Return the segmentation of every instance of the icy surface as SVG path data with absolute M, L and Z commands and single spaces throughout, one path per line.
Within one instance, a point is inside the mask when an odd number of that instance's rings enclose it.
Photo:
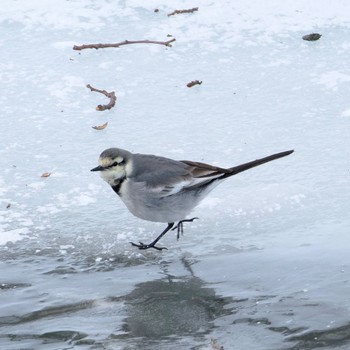
M 349 298 L 350 156 L 350 4 L 346 1 L 241 1 L 125 1 L 89 0 L 61 1 L 54 7 L 51 0 L 3 0 L 0 15 L 1 139 L 0 166 L 0 347 L 6 349 L 211 349 L 211 337 L 226 349 L 348 349 L 350 336 Z M 169 251 L 137 251 L 128 241 L 150 241 L 163 229 L 162 225 L 139 220 L 131 215 L 109 187 L 95 174 L 90 172 L 102 150 L 112 146 L 179 159 L 195 160 L 228 167 L 284 150 L 296 149 L 293 155 L 236 176 L 219 187 L 192 213 L 201 220 L 185 225 L 185 235 L 177 242 L 173 233 L 161 239 Z M 158 45 L 129 45 L 114 49 L 72 51 L 73 45 L 147 39 L 164 41 L 176 38 L 171 48 Z M 107 98 L 86 88 L 88 83 L 97 88 L 117 92 L 117 105 L 109 111 L 97 112 L 95 106 L 109 102 Z M 187 9 L 199 6 L 196 13 L 166 16 L 175 9 Z M 313 32 L 323 34 L 317 42 L 303 41 L 302 36 Z M 197 78 L 203 85 L 187 88 L 186 83 Z M 100 131 L 90 128 L 107 122 L 109 127 Z

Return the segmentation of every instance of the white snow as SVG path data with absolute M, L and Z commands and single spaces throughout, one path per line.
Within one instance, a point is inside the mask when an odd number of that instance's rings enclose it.
M 22 239 L 30 232 L 29 229 L 23 228 L 19 229 L 7 230 L 2 230 L 1 226 L 0 229 L 0 245 L 3 245 L 9 242 L 11 242 L 13 243 L 18 241 Z
M 167 17 L 173 9 L 194 7 L 191 1 L 168 2 L 132 0 L 127 3 L 102 1 L 97 4 L 90 0 L 66 1 L 54 9 L 49 0 L 14 1 L 6 0 L 0 15 L 0 22 L 5 33 L 0 42 L 0 46 L 11 48 L 2 51 L 0 75 L 7 84 L 1 95 L 2 113 L 0 123 L 4 132 L 0 161 L 4 170 L 0 185 L 3 206 L 15 200 L 19 205 L 7 209 L 22 217 L 27 215 L 35 227 L 42 227 L 43 223 L 38 213 L 54 216 L 70 209 L 78 210 L 83 217 L 85 207 L 123 217 L 126 225 L 134 220 L 110 190 L 89 170 L 96 164 L 99 153 L 106 147 L 119 146 L 138 152 L 155 153 L 175 158 L 199 160 L 222 166 L 228 166 L 293 147 L 297 151 L 292 156 L 239 176 L 218 188 L 198 207 L 198 216 L 210 209 L 212 217 L 225 225 L 224 214 L 252 216 L 280 212 L 282 217 L 288 215 L 288 209 L 308 210 L 318 221 L 328 209 L 338 203 L 332 212 L 337 216 L 346 212 L 348 196 L 342 187 L 347 185 L 348 166 L 346 162 L 349 142 L 345 132 L 349 125 L 349 105 L 346 97 L 350 82 L 347 60 L 348 38 L 341 34 L 350 28 L 350 4 L 341 0 L 331 7 L 327 1 L 285 1 L 270 0 L 267 4 L 257 0 L 212 2 L 202 1 L 196 13 Z M 170 49 L 155 45 L 133 45 L 112 49 L 74 51 L 71 46 L 78 44 L 144 39 L 167 40 L 167 33 L 177 38 Z M 98 88 L 117 91 L 117 106 L 110 111 L 96 112 L 95 105 L 107 103 L 107 98 L 86 88 L 87 82 Z M 323 34 L 318 42 L 301 41 L 302 35 L 313 31 Z M 186 83 L 194 79 L 204 80 L 201 86 L 188 89 Z M 94 131 L 90 126 L 110 122 L 104 131 Z M 46 171 L 53 172 L 49 178 L 41 179 L 39 175 Z M 95 215 L 96 224 L 103 221 L 102 217 Z M 10 228 L 14 221 L 6 221 Z
M 350 108 L 346 110 L 344 110 L 341 114 L 341 116 L 346 117 L 350 117 Z
M 334 71 L 329 71 L 329 72 L 322 73 L 320 77 L 316 78 L 315 77 L 315 82 L 319 84 L 324 86 L 325 88 L 330 89 L 334 91 L 338 91 L 340 83 L 345 83 L 350 81 L 350 74 L 342 73 L 344 72 Z

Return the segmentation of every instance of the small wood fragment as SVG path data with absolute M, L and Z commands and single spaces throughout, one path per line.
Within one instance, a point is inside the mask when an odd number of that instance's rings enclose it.
M 188 89 L 189 88 L 190 88 L 196 85 L 201 85 L 202 83 L 203 82 L 198 80 L 194 80 L 192 81 L 187 84 Z
M 196 11 L 198 11 L 199 8 L 197 7 L 193 7 L 195 8 L 180 10 L 176 10 L 168 14 L 168 16 L 172 16 L 177 14 L 192 13 Z
M 101 125 L 96 126 L 92 126 L 93 129 L 98 130 L 102 130 L 106 128 L 108 124 L 108 122 L 105 123 Z
M 318 33 L 310 33 L 312 34 L 305 35 L 301 38 L 304 40 L 309 41 L 316 41 L 320 39 L 322 35 Z

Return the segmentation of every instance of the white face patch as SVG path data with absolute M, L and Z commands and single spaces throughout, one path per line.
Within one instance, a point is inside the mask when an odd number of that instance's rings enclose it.
M 115 180 L 117 180 L 125 177 L 125 170 L 124 166 L 115 166 L 113 168 L 101 171 L 100 174 L 101 178 L 106 181 L 109 185 L 113 186 L 115 184 Z
M 125 177 L 126 175 L 125 168 L 125 164 L 121 162 L 123 162 L 123 157 L 119 156 L 113 159 L 109 158 L 100 158 L 99 161 L 99 165 L 106 168 L 106 169 L 101 171 L 100 174 L 101 178 L 105 181 L 111 186 L 115 185 L 115 180 L 117 180 Z M 121 163 L 123 164 L 117 165 L 111 166 L 116 163 Z

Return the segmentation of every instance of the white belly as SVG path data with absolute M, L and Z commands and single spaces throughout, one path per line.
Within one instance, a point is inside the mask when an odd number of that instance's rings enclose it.
M 201 191 L 182 191 L 173 195 L 163 196 L 149 188 L 145 187 L 144 183 L 133 182 L 129 180 L 125 180 L 120 187 L 119 196 L 132 214 L 144 220 L 159 222 L 170 223 L 179 221 L 185 219 L 190 213 L 200 202 L 218 183 L 214 183 Z
M 134 182 L 131 186 L 129 181 L 125 180 L 121 186 L 120 191 L 120 197 L 126 206 L 132 214 L 144 220 L 167 223 L 176 222 L 184 219 L 198 203 L 199 201 L 189 198 L 185 195 L 176 195 L 164 197 L 160 197 L 158 193 L 156 194 L 149 191 L 142 186 L 135 186 Z

